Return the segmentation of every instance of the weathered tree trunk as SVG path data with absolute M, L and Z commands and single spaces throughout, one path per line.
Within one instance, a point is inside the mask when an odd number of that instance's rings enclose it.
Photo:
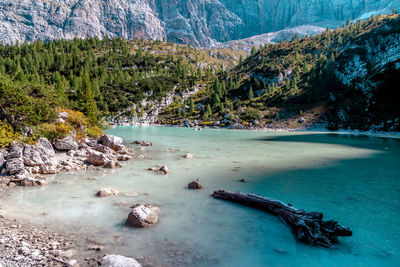
M 294 208 L 290 205 L 274 199 L 267 198 L 253 194 L 239 193 L 241 192 L 236 193 L 220 190 L 215 192 L 211 195 L 215 198 L 221 199 L 238 203 L 255 208 L 263 210 L 278 216 L 284 220 L 291 228 L 297 239 L 303 242 L 314 245 L 318 245 L 326 247 L 330 247 L 333 243 L 338 243 L 338 236 L 352 236 L 352 231 L 348 228 L 340 226 L 337 222 L 332 220 L 328 221 L 323 221 L 323 214 L 319 212 L 307 212 L 303 210 Z

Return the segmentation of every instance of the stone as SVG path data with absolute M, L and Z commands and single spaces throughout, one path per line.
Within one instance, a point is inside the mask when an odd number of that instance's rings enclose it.
M 98 151 L 104 153 L 114 153 L 114 150 L 108 147 L 101 144 L 96 144 L 93 148 Z
M 126 155 L 119 155 L 117 158 L 118 161 L 128 161 L 132 158 L 130 156 Z
M 40 152 L 45 155 L 50 156 L 54 156 L 55 154 L 54 148 L 53 147 L 49 141 L 45 138 L 41 137 L 42 138 L 39 138 L 37 142 L 36 147 L 38 150 Z
M 147 227 L 155 224 L 158 220 L 158 213 L 159 209 L 158 208 L 151 205 L 150 205 L 136 204 L 138 205 L 134 205 L 132 211 L 128 214 L 127 224 L 133 227 L 139 227 L 137 228 Z
M 44 186 L 48 184 L 45 180 L 41 179 L 28 178 L 24 178 L 26 179 L 21 180 L 20 185 L 23 186 Z
M 163 165 L 162 167 L 158 169 L 158 173 L 163 174 L 168 174 L 169 172 L 168 166 L 167 165 Z
M 55 140 L 54 147 L 59 150 L 64 151 L 77 150 L 79 146 L 77 142 L 70 136 L 67 137 L 62 139 Z
M 22 148 L 19 144 L 15 143 L 13 143 L 10 148 L 7 158 L 7 159 L 16 158 L 21 158 L 23 153 L 23 149 Z
M 0 170 L 2 168 L 5 162 L 5 159 L 2 153 L 0 151 Z
M 7 159 L 6 164 L 6 169 L 8 173 L 12 175 L 21 172 L 24 168 L 24 163 L 22 157 L 18 157 L 20 158 L 11 158 Z
M 69 116 L 68 112 L 59 112 L 58 114 L 58 118 L 65 120 L 66 120 L 70 117 Z
M 100 152 L 94 151 L 92 151 L 87 158 L 87 162 L 95 166 L 103 166 L 109 161 L 108 157 L 104 154 Z
M 117 195 L 120 193 L 117 190 L 109 188 L 103 188 L 99 189 L 96 193 L 96 196 L 101 197 L 107 197 L 115 195 Z
M 298 123 L 304 123 L 305 121 L 304 117 L 301 117 L 298 119 Z
M 122 165 L 114 160 L 111 160 L 107 162 L 104 166 L 104 168 L 111 168 L 109 169 L 116 168 L 121 168 L 122 166 Z
M 101 259 L 101 266 L 110 267 L 141 267 L 141 266 L 135 259 L 126 257 L 119 255 L 110 254 L 105 256 Z
M 38 150 L 36 146 L 26 144 L 24 145 L 23 154 L 23 160 L 25 165 L 34 167 L 35 166 L 39 166 L 44 165 L 44 163 L 42 159 L 42 154 L 41 156 L 40 150 Z
M 107 134 L 105 134 L 99 138 L 98 143 L 113 149 L 113 150 L 117 151 L 121 150 L 121 146 L 123 142 L 122 138 L 115 136 Z
M 203 187 L 198 181 L 197 179 L 196 181 L 190 182 L 188 185 L 188 189 L 196 189 L 194 190 L 198 189 L 202 189 Z
M 190 153 L 186 153 L 181 157 L 188 159 L 192 159 L 193 157 L 194 156 Z
M 151 142 L 139 141 L 135 141 L 130 144 L 134 144 L 144 146 L 152 146 L 152 143 Z

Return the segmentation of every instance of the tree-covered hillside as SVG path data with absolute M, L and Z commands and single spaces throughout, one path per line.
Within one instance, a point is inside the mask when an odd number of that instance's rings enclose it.
M 5 121 L 17 131 L 21 131 L 26 126 L 32 127 L 40 124 L 55 121 L 57 108 L 66 108 L 84 113 L 92 125 L 98 125 L 99 120 L 107 116 L 124 114 L 129 116 L 150 111 L 150 106 L 142 107 L 143 100 L 153 103 L 161 100 L 168 94 L 180 95 L 185 91 L 189 91 L 195 86 L 202 86 L 212 80 L 215 72 L 220 68 L 232 66 L 239 57 L 230 51 L 221 49 L 217 51 L 197 50 L 189 46 L 178 45 L 156 41 L 148 41 L 140 40 L 128 41 L 117 38 L 100 40 L 96 38 L 88 39 L 60 40 L 48 42 L 37 41 L 30 44 L 0 45 L 0 99 L 1 105 L 0 120 Z M 224 59 L 218 59 L 222 55 Z
M 317 36 L 295 37 L 292 41 L 266 45 L 258 50 L 254 48 L 247 58 L 243 60 L 243 52 L 220 49 L 195 49 L 189 46 L 156 41 L 109 39 L 100 40 L 96 38 L 37 42 L 12 45 L 0 45 L 0 119 L 3 133 L 11 126 L 16 133 L 23 133 L 27 127 L 34 129 L 34 136 L 47 131 L 47 135 L 72 129 L 79 129 L 79 123 L 60 128 L 55 121 L 58 109 L 84 113 L 80 116 L 91 133 L 98 133 L 99 121 L 110 117 L 117 121 L 144 118 L 150 114 L 153 122 L 164 124 L 182 124 L 189 121 L 203 125 L 277 127 L 289 127 L 294 128 L 323 120 L 333 129 L 342 128 L 400 130 L 399 92 L 400 48 L 400 20 L 397 14 L 386 16 L 374 16 L 364 21 L 348 22 L 343 28 L 329 29 Z
M 253 49 L 251 55 L 232 70 L 220 73 L 219 77 L 204 95 L 198 96 L 195 105 L 204 107 L 197 112 L 192 112 L 190 118 L 221 122 L 225 125 L 230 125 L 236 122 L 246 125 L 251 124 L 287 127 L 300 127 L 305 115 L 309 121 L 320 121 L 322 117 L 332 129 L 341 128 L 399 130 L 400 113 L 398 109 L 400 52 L 400 20 L 397 14 L 386 16 L 373 16 L 365 21 L 349 22 L 342 28 L 328 29 L 320 35 L 301 38 L 295 37 L 292 41 L 266 45 L 258 50 Z

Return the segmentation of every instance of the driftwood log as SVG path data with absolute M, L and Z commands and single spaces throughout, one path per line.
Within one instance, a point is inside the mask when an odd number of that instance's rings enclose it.
M 351 236 L 352 232 L 349 228 L 341 226 L 335 221 L 331 220 L 327 221 L 322 220 L 323 218 L 323 214 L 319 212 L 309 212 L 299 209 L 297 209 L 290 205 L 277 200 L 263 197 L 255 194 L 237 193 L 220 190 L 215 192 L 211 195 L 215 198 L 234 202 L 269 212 L 280 217 L 282 219 L 290 226 L 296 238 L 300 241 L 313 245 L 317 245 L 325 247 L 329 247 L 333 244 L 338 243 L 338 236 Z

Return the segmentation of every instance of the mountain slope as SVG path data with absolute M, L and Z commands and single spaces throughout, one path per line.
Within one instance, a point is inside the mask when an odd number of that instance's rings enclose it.
M 326 31 L 320 35 L 311 37 L 295 38 L 291 41 L 278 44 L 268 44 L 257 51 L 253 49 L 252 55 L 230 71 L 220 73 L 219 78 L 203 95 L 197 95 L 194 104 L 203 107 L 193 113 L 187 118 L 220 123 L 231 126 L 238 123 L 272 127 L 304 127 L 304 117 L 309 118 L 310 122 L 325 121 L 331 129 L 343 128 L 362 129 L 400 130 L 400 112 L 398 102 L 400 91 L 399 81 L 400 73 L 400 15 L 372 17 L 364 22 L 348 23 L 345 27 Z
M 210 46 L 216 43 L 246 38 L 252 36 L 302 25 L 335 26 L 343 24 L 346 19 L 353 19 L 377 12 L 386 14 L 395 8 L 400 9 L 400 0 L 391 1 L 387 0 L 355 1 L 333 0 L 311 0 L 289 1 L 259 0 L 187 0 L 168 1 L 164 0 L 110 0 L 106 1 L 98 0 L 2 0 L 0 4 L 0 39 L 6 43 L 53 39 L 70 39 L 74 37 L 103 37 L 107 35 L 111 37 L 122 37 L 126 39 L 142 38 L 156 40 L 168 40 L 179 43 L 187 43 L 197 46 Z

